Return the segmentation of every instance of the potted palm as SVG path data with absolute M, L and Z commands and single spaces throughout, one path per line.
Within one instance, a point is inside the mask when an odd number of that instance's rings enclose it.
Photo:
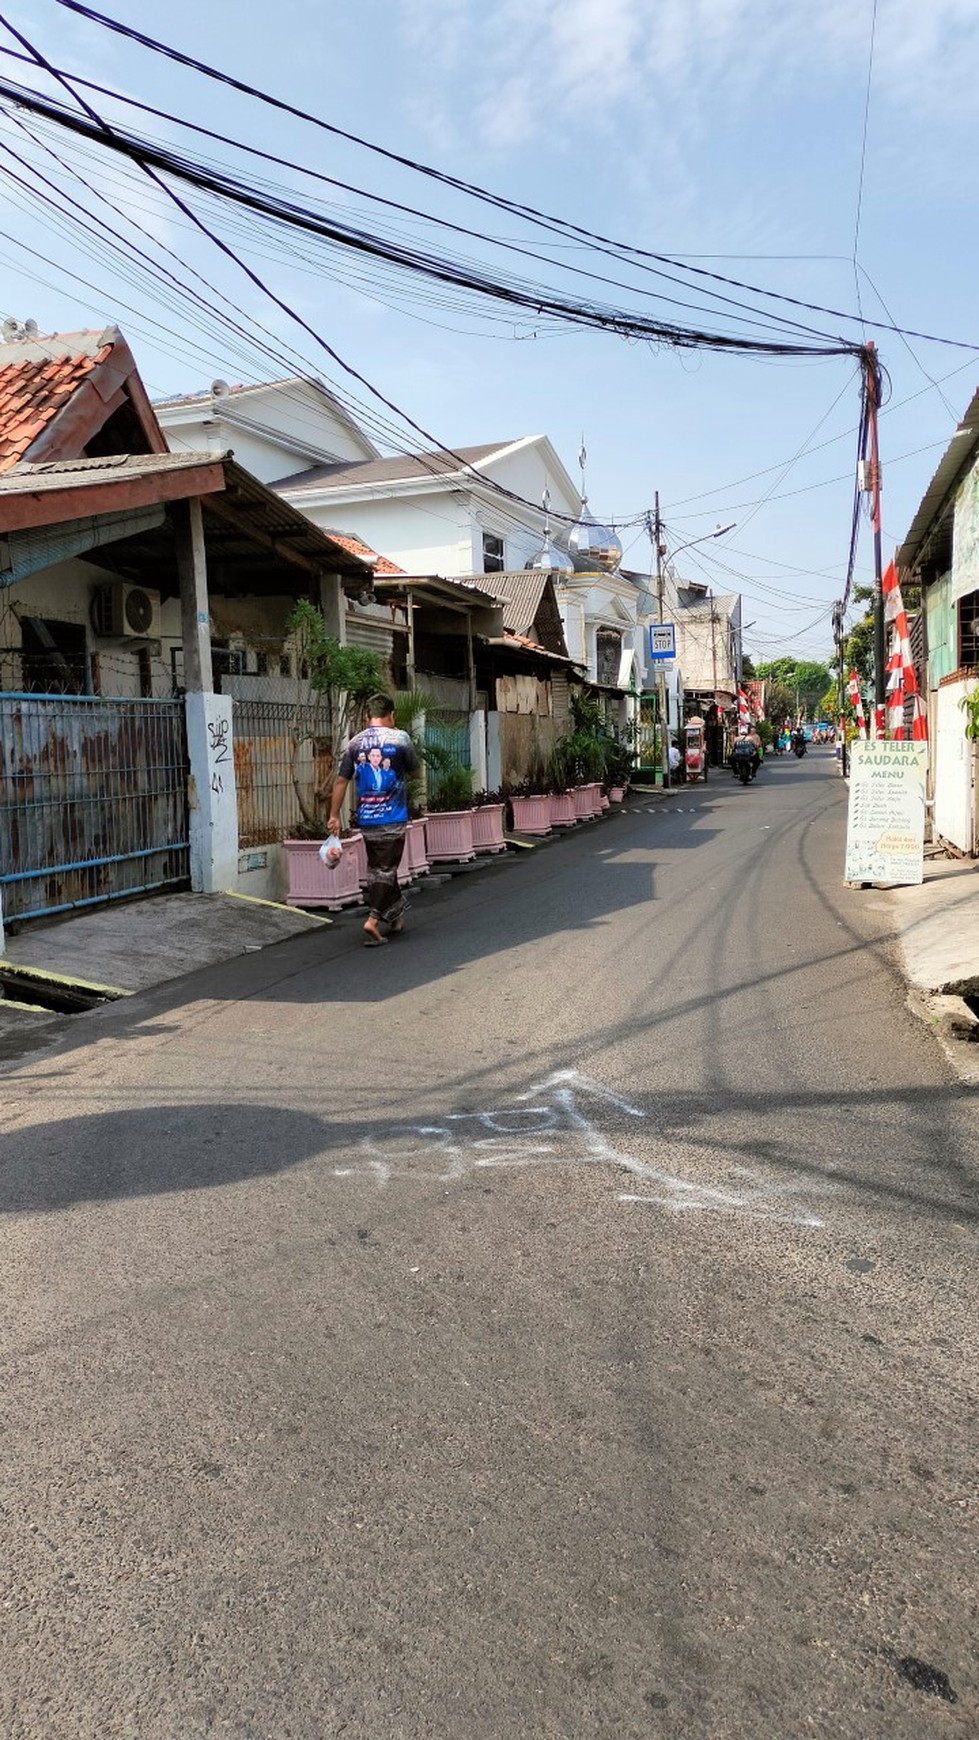
M 572 776 L 565 748 L 565 739 L 554 747 L 548 768 L 548 783 L 550 790 L 550 817 L 552 828 L 573 828 L 577 820 L 572 785 Z
M 431 780 L 427 802 L 426 833 L 427 856 L 431 863 L 469 861 L 476 856 L 473 828 L 472 772 L 458 763 L 452 763 Z

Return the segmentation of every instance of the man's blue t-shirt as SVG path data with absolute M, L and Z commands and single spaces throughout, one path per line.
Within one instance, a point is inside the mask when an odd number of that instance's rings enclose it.
M 357 824 L 361 827 L 406 825 L 408 819 L 406 777 L 418 769 L 419 761 L 408 734 L 393 727 L 369 725 L 349 742 L 343 754 L 338 770 L 340 777 L 355 783 Z

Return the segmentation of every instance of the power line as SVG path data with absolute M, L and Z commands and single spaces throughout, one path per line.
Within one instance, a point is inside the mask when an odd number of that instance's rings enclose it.
M 859 317 L 686 264 L 680 260 L 613 239 L 471 183 L 376 144 L 331 123 L 129 26 L 117 21 L 76 0 L 55 0 L 56 4 L 185 67 L 328 132 L 378 156 L 533 223 L 575 236 L 601 248 L 612 248 L 635 259 L 688 272 L 702 278 L 807 311 L 849 321 Z M 907 329 L 908 336 L 976 351 L 979 345 L 940 337 Z M 866 322 L 879 330 L 893 330 L 884 322 Z

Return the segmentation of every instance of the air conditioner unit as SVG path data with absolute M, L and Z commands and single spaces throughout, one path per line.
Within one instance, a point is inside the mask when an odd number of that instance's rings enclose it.
M 96 634 L 105 639 L 157 639 L 160 634 L 160 596 L 158 592 L 127 582 L 115 582 L 97 588 L 93 596 L 91 611 L 92 626 Z

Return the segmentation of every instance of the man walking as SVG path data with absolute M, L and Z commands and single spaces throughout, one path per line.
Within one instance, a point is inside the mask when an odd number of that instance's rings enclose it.
M 368 704 L 368 725 L 345 746 L 333 788 L 328 826 L 331 834 L 340 833 L 340 813 L 348 785 L 353 779 L 355 791 L 355 819 L 365 842 L 368 870 L 366 893 L 369 915 L 364 925 L 365 946 L 383 946 L 389 938 L 380 931 L 382 923 L 390 934 L 402 930 L 404 901 L 398 882 L 398 869 L 403 851 L 408 818 L 406 778 L 419 769 L 419 759 L 408 734 L 394 726 L 394 703 L 388 695 L 376 694 Z

